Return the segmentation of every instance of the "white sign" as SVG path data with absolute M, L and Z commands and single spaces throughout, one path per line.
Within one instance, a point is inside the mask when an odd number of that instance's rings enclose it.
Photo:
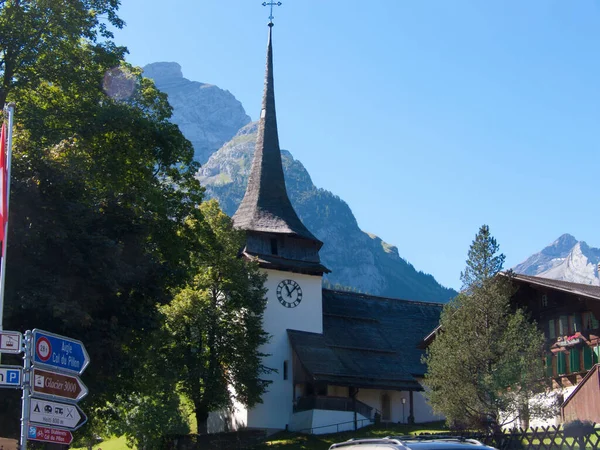
M 11 353 L 16 354 L 21 353 L 22 349 L 22 344 L 21 346 L 22 339 L 22 335 L 20 332 L 8 331 L 0 331 L 0 353 Z
M 86 422 L 87 418 L 83 412 L 75 405 L 63 403 L 36 399 L 32 397 L 30 407 L 30 421 L 33 422 L 55 427 L 60 427 L 74 430 L 78 428 Z

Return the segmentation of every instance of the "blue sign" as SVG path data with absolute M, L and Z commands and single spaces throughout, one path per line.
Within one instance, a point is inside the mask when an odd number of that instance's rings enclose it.
M 7 387 L 20 388 L 22 380 L 22 368 L 18 366 L 0 366 L 0 387 Z
M 80 374 L 84 371 L 90 361 L 89 356 L 82 342 L 73 339 L 36 329 L 33 329 L 33 343 L 34 347 L 33 356 L 33 360 L 34 364 L 43 365 L 64 370 L 65 371 Z

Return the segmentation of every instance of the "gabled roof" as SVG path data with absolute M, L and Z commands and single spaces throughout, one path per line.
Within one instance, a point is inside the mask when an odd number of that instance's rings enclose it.
M 566 293 L 595 300 L 600 300 L 600 286 L 596 286 L 570 282 L 514 273 L 500 272 L 499 276 L 510 276 L 513 281 L 518 283 L 527 284 L 552 290 L 560 291 Z M 441 325 L 437 325 L 427 334 L 419 344 L 419 348 L 426 348 L 433 340 L 437 334 L 442 330 Z
M 318 243 L 319 247 L 323 244 L 306 228 L 297 215 L 287 195 L 281 157 L 278 135 L 275 105 L 273 70 L 272 41 L 272 24 L 269 24 L 269 33 L 265 81 L 261 114 L 259 122 L 255 153 L 244 198 L 233 217 L 234 225 L 238 228 L 251 231 L 291 235 Z
M 512 279 L 518 282 L 531 284 L 536 286 L 543 287 L 554 290 L 557 290 L 574 295 L 586 297 L 591 299 L 600 300 L 600 286 L 589 285 L 545 278 L 512 273 Z M 501 275 L 507 276 L 507 273 L 501 273 Z
M 420 361 L 423 351 L 416 348 L 427 332 L 437 325 L 442 308 L 442 304 L 388 298 L 323 289 L 323 334 L 310 333 L 292 330 L 287 331 L 293 348 L 304 367 L 316 380 L 340 385 L 405 390 L 422 390 L 416 378 L 424 375 L 425 367 Z

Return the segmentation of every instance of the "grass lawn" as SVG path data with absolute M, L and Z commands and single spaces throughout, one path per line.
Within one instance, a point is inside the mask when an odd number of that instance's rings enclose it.
M 126 445 L 126 441 L 125 437 L 116 438 L 108 440 L 102 442 L 93 446 L 93 450 L 132 450 Z M 86 450 L 86 448 L 80 448 L 78 449 L 72 449 L 75 450 Z
M 437 422 L 433 423 L 414 425 L 391 424 L 373 425 L 354 431 L 323 435 L 309 435 L 286 432 L 282 432 L 272 435 L 266 443 L 256 447 L 256 450 L 327 450 L 332 443 L 341 442 L 353 438 L 378 438 L 393 435 L 407 435 L 419 433 L 437 432 L 446 430 L 443 422 Z

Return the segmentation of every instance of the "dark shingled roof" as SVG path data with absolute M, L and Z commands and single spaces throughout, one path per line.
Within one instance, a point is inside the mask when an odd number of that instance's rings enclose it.
M 600 286 L 589 285 L 539 277 L 512 273 L 513 280 L 551 289 L 558 290 L 575 295 L 586 297 L 597 300 L 600 300 Z M 504 272 L 502 275 L 506 275 Z
M 416 348 L 427 332 L 438 325 L 442 304 L 378 297 L 339 291 L 323 290 L 323 334 L 287 330 L 292 346 L 304 367 L 316 380 L 341 385 L 406 390 L 422 390 L 415 378 L 425 375 L 425 367 L 420 361 L 423 351 Z
M 265 82 L 262 107 L 258 130 L 255 153 L 245 195 L 233 218 L 234 223 L 237 228 L 253 231 L 291 235 L 310 240 L 322 244 L 304 225 L 298 217 L 287 195 L 282 164 L 278 135 L 275 106 L 272 47 L 271 41 L 272 27 L 270 23 L 269 32 Z

